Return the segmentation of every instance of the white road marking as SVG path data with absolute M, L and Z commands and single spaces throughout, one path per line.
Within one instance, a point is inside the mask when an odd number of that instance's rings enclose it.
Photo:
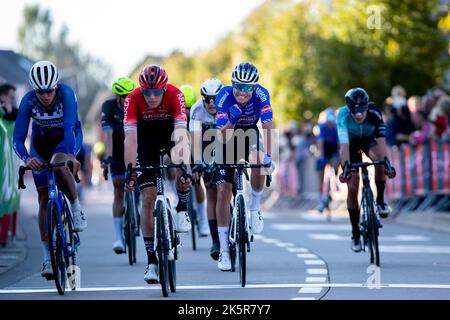
M 322 260 L 306 260 L 304 261 L 306 265 L 325 265 L 325 262 Z
M 332 230 L 347 231 L 351 231 L 351 229 L 350 224 L 294 224 L 290 223 L 292 224 L 272 224 L 271 226 L 273 229 L 286 231 L 303 230 Z
M 291 300 L 317 300 L 313 297 L 294 297 L 296 298 L 292 298 Z
M 370 288 L 366 283 L 285 283 L 283 284 L 247 284 L 245 288 L 243 288 L 239 285 L 193 285 L 177 286 L 177 290 L 206 290 L 229 289 L 235 289 L 239 290 L 248 289 L 261 289 L 284 288 Z M 78 292 L 91 292 L 114 291 L 128 291 L 151 290 L 161 290 L 159 285 L 152 285 L 154 286 L 138 287 L 82 287 L 77 289 Z M 379 287 L 384 288 L 392 288 L 396 289 L 400 288 L 409 289 L 441 289 L 450 290 L 450 284 L 380 284 Z M 13 289 L 0 290 L 0 294 L 38 293 L 45 293 L 56 292 L 56 289 L 41 288 L 19 288 Z M 323 269 L 312 269 L 315 270 L 327 270 Z
M 288 251 L 292 253 L 295 253 L 300 252 L 305 253 L 309 252 L 309 250 L 305 248 L 287 248 L 287 252 Z
M 298 259 L 299 258 L 306 259 L 314 259 L 318 258 L 318 256 L 314 254 L 306 253 L 308 254 L 297 254 Z
M 327 278 L 325 277 L 308 277 L 304 280 L 308 283 L 321 282 L 326 282 Z
M 319 287 L 302 287 L 298 292 L 298 293 L 305 294 L 315 293 L 316 294 L 321 292 L 323 288 Z
M 319 268 L 321 269 L 308 269 L 306 270 L 307 274 L 315 275 L 322 274 L 322 275 L 324 274 L 328 274 L 328 270 L 327 269 L 323 269 Z
M 439 254 L 450 254 L 450 246 L 434 246 L 412 245 L 397 245 L 399 246 L 393 245 L 380 245 L 380 251 L 386 253 L 408 253 Z
M 287 243 L 281 242 L 279 243 L 275 243 L 276 246 L 281 247 L 285 247 L 285 248 L 289 247 L 293 247 L 296 245 L 293 243 Z
M 273 243 L 277 243 L 280 241 L 276 239 L 267 238 L 262 239 L 260 240 L 265 243 L 270 243 L 268 244 Z
M 379 237 L 379 241 L 390 241 L 411 242 L 423 242 L 430 241 L 430 238 L 422 236 L 410 235 L 396 235 L 394 236 L 383 236 Z M 307 236 L 313 240 L 336 241 L 348 241 L 350 236 L 346 236 L 330 233 L 312 233 Z

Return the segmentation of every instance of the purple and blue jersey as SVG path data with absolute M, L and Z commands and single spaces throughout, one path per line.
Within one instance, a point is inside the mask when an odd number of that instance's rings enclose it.
M 233 95 L 233 88 L 230 86 L 226 86 L 221 89 L 216 98 L 216 105 L 217 113 L 216 118 L 217 128 L 221 128 L 226 125 L 229 120 L 229 109 L 234 105 L 238 105 L 242 110 L 242 114 L 239 120 L 236 124 L 236 127 L 241 128 L 247 128 L 256 126 L 259 119 L 261 119 L 262 124 L 273 121 L 273 115 L 270 100 L 269 92 L 263 87 L 257 84 L 256 87 L 249 102 L 243 107 L 239 105 L 239 104 Z
M 75 93 L 68 85 L 62 84 L 57 84 L 56 95 L 51 111 L 48 111 L 40 102 L 34 90 L 28 92 L 21 101 L 15 126 L 13 138 L 13 143 L 14 149 L 18 156 L 24 161 L 30 156 L 25 146 L 25 141 L 27 136 L 30 120 L 33 119 L 31 136 L 32 141 L 36 138 L 44 142 L 47 137 L 53 140 L 60 138 L 62 143 L 59 152 L 63 152 L 76 155 L 81 145 L 82 137 L 81 123 L 78 117 L 77 108 L 77 99 Z

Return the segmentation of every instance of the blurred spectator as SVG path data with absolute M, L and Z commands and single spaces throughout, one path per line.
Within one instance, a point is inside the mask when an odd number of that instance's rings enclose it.
M 292 200 L 297 196 L 298 191 L 298 187 L 297 170 L 295 164 L 294 158 L 294 154 L 293 150 L 290 145 L 292 141 L 291 137 L 289 133 L 293 133 L 288 131 L 287 133 L 280 137 L 280 165 L 278 173 L 279 186 L 280 194 Z
M 432 135 L 439 138 L 445 135 L 450 138 L 448 121 L 450 117 L 450 97 L 446 96 L 442 96 L 438 101 L 434 108 L 432 110 L 429 118 L 432 124 L 432 128 L 431 131 Z
M 3 118 L 6 120 L 15 121 L 18 113 L 18 109 L 16 105 L 16 101 L 15 97 L 16 89 L 13 85 L 7 83 L 3 83 L 5 84 L 0 85 L 0 114 L 4 113 Z
M 306 168 L 306 163 L 308 156 L 310 153 L 310 148 L 314 141 L 314 139 L 312 131 L 312 127 L 310 123 L 306 123 L 300 129 L 301 133 L 299 138 L 295 140 L 297 140 L 295 157 L 297 168 L 299 190 L 299 194 L 301 194 L 305 188 L 306 179 L 310 177 L 304 177 L 304 173 Z
M 447 96 L 446 91 L 441 87 L 437 86 L 427 91 L 426 95 L 423 98 L 422 102 L 424 109 L 424 110 L 428 115 L 441 97 Z
M 426 116 L 425 112 L 421 111 L 416 112 L 412 113 L 412 119 L 416 130 L 411 134 L 410 139 L 410 144 L 416 145 L 417 144 L 421 144 L 425 142 L 429 137 L 430 136 L 431 126 Z
M 387 113 L 390 113 L 392 117 L 387 122 L 387 140 L 390 145 L 394 145 L 398 146 L 404 143 L 408 143 L 410 135 L 415 129 L 411 119 L 411 116 L 407 104 L 406 96 L 406 92 L 403 87 L 399 86 L 394 86 L 391 91 L 391 97 L 386 100 L 385 108 L 387 109 Z

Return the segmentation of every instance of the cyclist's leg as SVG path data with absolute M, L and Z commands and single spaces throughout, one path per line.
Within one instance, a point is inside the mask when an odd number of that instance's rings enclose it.
M 380 210 L 380 216 L 384 218 L 390 213 L 391 209 L 387 205 L 384 198 L 384 195 L 386 183 L 386 177 L 384 171 L 384 166 L 375 166 L 375 181 L 377 192 L 377 196 L 376 201 Z M 369 158 L 373 161 L 383 161 L 386 155 L 386 150 L 385 145 L 374 142 L 371 146 L 368 153 Z
M 124 179 L 120 177 L 116 177 L 118 178 L 113 178 L 114 194 L 113 207 L 113 218 L 115 229 L 115 235 L 116 241 L 113 246 L 113 249 L 118 253 L 124 252 L 125 250 L 123 235 L 123 224 L 124 202 Z
M 218 232 L 217 227 L 218 225 L 216 212 L 217 200 L 217 186 L 210 183 L 211 182 L 206 182 L 205 184 L 207 195 L 207 213 L 208 221 L 210 229 L 210 232 L 213 244 L 215 243 L 219 243 Z
M 208 236 L 209 232 L 206 209 L 205 196 L 205 191 L 203 185 L 199 185 L 195 184 L 194 187 L 196 195 L 197 220 L 198 222 L 199 232 L 200 236 Z
M 318 205 L 317 209 L 322 212 L 324 209 L 324 201 L 323 188 L 325 168 L 326 164 L 325 159 L 324 157 L 321 157 L 317 159 L 316 164 L 316 170 L 318 177 L 319 184 L 318 187 Z
M 348 183 L 347 207 L 348 209 L 350 220 L 352 228 L 352 235 L 354 239 L 359 239 L 360 233 L 359 225 L 360 215 L 360 210 L 358 202 L 359 184 L 359 172 L 353 172 L 351 179 Z M 357 163 L 362 161 L 362 155 L 359 150 L 361 149 L 359 144 L 353 144 L 350 141 L 350 163 Z
M 223 271 L 231 270 L 231 265 L 229 243 L 229 227 L 231 218 L 230 215 L 230 205 L 232 194 L 232 184 L 230 180 L 232 181 L 234 177 L 234 170 L 228 170 L 228 181 L 224 181 L 217 185 L 217 203 L 216 207 L 217 219 L 217 227 L 220 246 L 220 251 L 219 255 L 218 268 Z M 233 173 L 231 176 L 231 172 Z

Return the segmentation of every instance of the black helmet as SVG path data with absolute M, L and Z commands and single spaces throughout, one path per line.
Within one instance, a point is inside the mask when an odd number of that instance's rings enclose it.
M 351 109 L 357 108 L 360 107 L 364 107 L 368 104 L 369 100 L 369 97 L 367 93 L 364 89 L 360 88 L 351 88 L 345 95 L 345 99 L 347 106 Z

